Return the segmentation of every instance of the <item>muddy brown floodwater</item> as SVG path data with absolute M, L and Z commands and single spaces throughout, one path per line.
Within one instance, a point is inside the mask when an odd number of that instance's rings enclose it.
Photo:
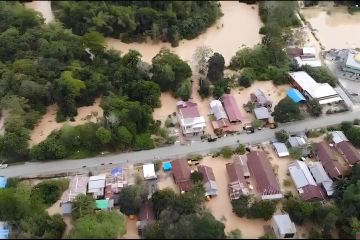
M 301 12 L 310 23 L 312 27 L 316 30 L 315 33 L 319 39 L 326 49 L 337 48 L 353 48 L 360 47 L 360 26 L 360 13 L 353 14 L 349 14 L 346 8 L 342 6 L 340 7 L 326 6 L 324 7 L 315 7 L 303 9 L 302 8 Z
M 34 1 L 26 3 L 25 2 L 25 6 L 41 13 L 45 19 L 45 23 L 48 23 L 54 20 L 54 16 L 51 8 L 51 4 L 50 1 Z
M 107 38 L 107 44 L 108 48 L 113 48 L 127 54 L 129 49 L 134 49 L 140 52 L 143 60 L 150 63 L 152 58 L 157 54 L 162 47 L 170 48 L 184 60 L 191 61 L 196 48 L 200 46 L 207 46 L 213 49 L 213 51 L 221 53 L 224 57 L 226 64 L 229 64 L 231 58 L 235 53 L 239 49 L 243 46 L 251 47 L 260 42 L 261 38 L 258 33 L 262 23 L 258 15 L 258 7 L 255 5 L 248 5 L 234 1 L 221 1 L 221 6 L 224 16 L 219 19 L 214 26 L 210 27 L 207 31 L 196 38 L 192 40 L 181 40 L 178 47 L 172 49 L 170 43 L 160 43 L 156 44 L 150 43 L 134 43 L 126 44 L 117 39 Z

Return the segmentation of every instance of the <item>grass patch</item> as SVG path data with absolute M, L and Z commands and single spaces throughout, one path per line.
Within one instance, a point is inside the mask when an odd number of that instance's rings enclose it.
M 74 159 L 79 159 L 91 157 L 94 157 L 98 154 L 96 153 L 88 150 L 82 149 L 78 150 L 80 151 L 73 153 L 75 154 L 70 155 L 69 158 Z

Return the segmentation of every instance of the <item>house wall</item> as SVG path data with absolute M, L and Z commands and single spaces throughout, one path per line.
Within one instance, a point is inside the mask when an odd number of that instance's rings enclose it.
M 281 235 L 277 226 L 274 220 L 272 218 L 271 223 L 271 225 L 277 239 L 282 238 L 283 238 L 283 235 Z
M 283 198 L 283 195 L 281 194 L 273 194 L 271 195 L 263 195 L 261 196 L 262 200 L 272 200 L 279 199 Z

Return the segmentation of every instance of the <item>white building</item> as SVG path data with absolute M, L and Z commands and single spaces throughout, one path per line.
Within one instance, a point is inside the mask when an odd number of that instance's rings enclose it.
M 332 137 L 332 141 L 336 144 L 343 141 L 348 141 L 347 137 L 346 137 L 342 131 L 333 131 L 332 133 L 331 131 Z
M 217 100 L 212 100 L 210 103 L 210 105 L 211 113 L 214 114 L 216 120 L 227 119 L 228 119 L 227 115 L 222 105 L 221 101 Z
M 278 215 L 274 215 L 271 221 L 271 225 L 273 230 L 275 234 L 277 239 L 291 239 L 296 238 L 296 227 L 294 223 L 291 220 L 288 214 L 280 214 Z
M 205 131 L 206 126 L 205 117 L 201 116 L 198 110 L 197 105 L 196 103 L 179 101 L 177 104 L 178 110 L 179 112 L 178 117 L 180 125 L 184 135 L 196 135 Z
M 314 99 L 318 100 L 321 105 L 325 104 L 338 102 L 343 100 L 333 87 L 332 87 L 327 83 L 318 83 L 309 75 L 305 72 L 303 71 L 300 71 L 296 72 L 290 72 L 289 74 L 292 80 L 292 84 L 305 96 L 309 99 Z
M 106 176 L 105 174 L 103 175 L 92 176 L 89 178 L 88 189 L 88 193 L 92 193 L 94 197 L 95 198 L 96 198 L 104 196 L 104 193 Z
M 157 177 L 155 171 L 155 169 L 154 164 L 144 164 L 143 167 L 143 172 L 144 178 L 145 180 L 156 179 Z

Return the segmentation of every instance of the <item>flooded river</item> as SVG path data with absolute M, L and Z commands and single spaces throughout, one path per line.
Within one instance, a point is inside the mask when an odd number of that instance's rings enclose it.
M 325 47 L 326 49 L 337 48 L 353 48 L 360 47 L 360 26 L 360 14 L 349 14 L 346 7 L 339 7 L 328 6 L 324 7 L 313 7 L 300 10 L 305 17 L 311 24 L 312 28 L 316 29 L 315 32 L 320 41 Z

